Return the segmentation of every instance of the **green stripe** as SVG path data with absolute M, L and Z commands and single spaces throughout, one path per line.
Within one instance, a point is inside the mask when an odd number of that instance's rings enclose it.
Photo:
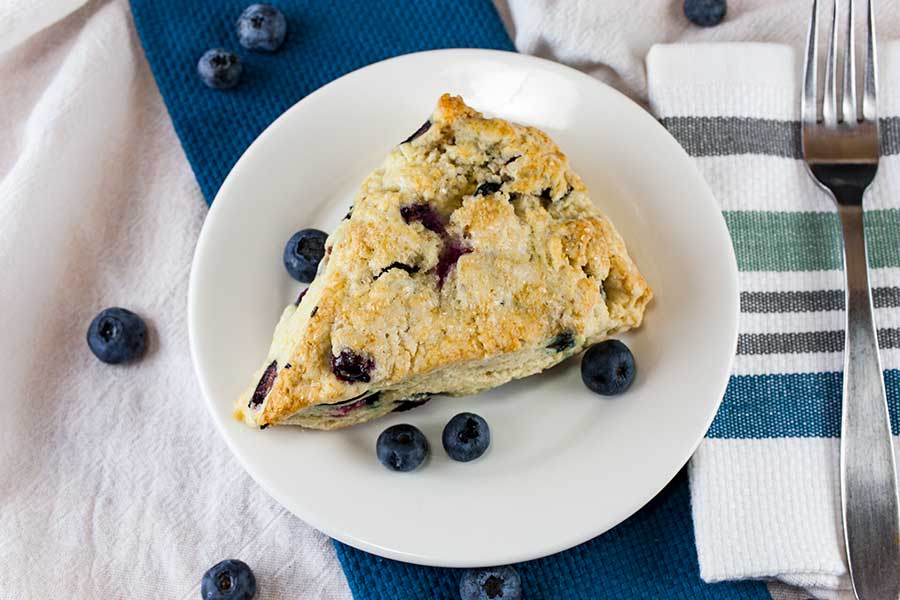
M 732 237 L 739 269 L 743 271 L 809 271 L 838 269 L 842 268 L 839 221 L 836 213 L 741 211 L 724 211 L 723 215 Z M 866 231 L 869 248 L 869 261 L 872 268 L 900 267 L 900 209 L 873 210 L 866 214 Z

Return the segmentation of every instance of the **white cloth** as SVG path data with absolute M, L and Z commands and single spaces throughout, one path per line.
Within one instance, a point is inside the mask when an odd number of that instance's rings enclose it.
M 126 0 L 7 0 L 0 4 L 0 300 L 0 489 L 0 564 L 4 564 L 0 600 L 60 598 L 196 598 L 203 570 L 221 558 L 238 557 L 254 566 L 262 598 L 348 599 L 350 595 L 328 540 L 279 507 L 239 468 L 207 417 L 191 370 L 186 331 L 186 291 L 191 255 L 206 209 L 139 46 Z M 561 60 L 614 83 L 641 101 L 646 91 L 643 59 L 652 42 L 725 39 L 800 42 L 806 19 L 806 1 L 732 0 L 727 23 L 704 31 L 685 23 L 677 0 L 631 3 L 584 0 L 497 0 L 519 50 Z M 150 354 L 137 365 L 114 367 L 102 365 L 86 350 L 85 331 L 95 313 L 109 304 L 133 308 L 147 319 L 151 332 Z M 895 38 L 900 32 L 898 2 L 881 1 L 881 33 Z
M 287 512 L 258 487 L 232 457 L 207 414 L 191 368 L 185 317 L 190 260 L 206 209 L 135 36 L 127 3 L 119 1 L 88 5 L 0 58 L 0 175 L 0 404 L 0 564 L 4 565 L 0 593 L 2 600 L 152 598 L 197 599 L 202 572 L 222 558 L 240 558 L 255 568 L 261 597 L 348 600 L 351 596 L 329 540 Z M 109 304 L 127 307 L 146 317 L 150 330 L 149 356 L 132 366 L 107 366 L 94 359 L 85 344 L 86 328 L 95 314 Z M 21 0 L 18 9 L 27 14 L 29 0 Z
M 774 578 L 807 589 L 817 597 L 852 600 L 842 542 L 838 469 L 838 438 L 791 437 L 764 439 L 705 439 L 691 461 L 690 475 L 695 532 L 701 575 L 707 581 Z M 780 44 L 721 44 L 711 45 L 664 45 L 653 47 L 647 59 L 650 107 L 658 117 L 732 117 L 797 121 L 799 117 L 800 62 L 791 48 Z M 801 160 L 773 154 L 703 155 L 694 159 L 724 211 L 758 211 L 835 212 L 834 203 L 815 186 Z M 842 369 L 842 352 L 738 355 L 733 368 L 736 375 L 836 372 Z M 741 292 L 839 290 L 843 288 L 842 270 L 822 271 L 743 271 L 740 275 Z M 825 311 L 741 314 L 740 332 L 750 334 L 842 330 L 843 310 Z M 880 68 L 879 110 L 882 117 L 900 116 L 900 43 L 883 43 L 879 49 Z M 866 197 L 867 210 L 900 208 L 900 155 L 882 156 L 877 177 Z M 900 286 L 900 268 L 872 268 L 872 287 Z M 895 327 L 900 321 L 897 308 L 877 308 L 874 316 L 879 327 Z M 883 368 L 900 369 L 900 349 L 882 349 Z

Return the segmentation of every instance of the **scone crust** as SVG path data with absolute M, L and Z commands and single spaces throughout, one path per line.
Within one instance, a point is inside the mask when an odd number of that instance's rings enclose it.
M 390 400 L 392 391 L 441 370 L 462 365 L 489 365 L 493 358 L 517 352 L 544 351 L 559 334 L 571 335 L 575 343 L 563 352 L 545 351 L 528 369 L 545 368 L 612 334 L 639 326 L 652 292 L 628 254 L 622 238 L 591 201 L 582 182 L 554 142 L 538 129 L 482 116 L 457 97 L 442 95 L 425 133 L 394 148 L 383 164 L 362 183 L 350 214 L 329 237 L 317 277 L 298 306 L 285 308 L 266 361 L 237 405 L 237 416 L 256 426 L 281 423 L 311 406 L 339 403 L 379 389 Z M 335 377 L 331 360 L 346 349 L 372 361 L 369 381 L 346 382 Z M 273 360 L 277 363 L 277 378 L 257 411 L 248 407 L 260 377 Z M 440 223 L 408 217 L 412 205 L 434 211 Z M 472 391 L 462 382 L 427 391 L 452 395 Z M 320 428 L 342 427 L 344 423 L 327 421 Z M 368 417 L 380 416 L 389 408 L 377 407 Z M 511 370 L 507 379 L 525 376 Z M 445 262 L 459 254 L 449 269 Z

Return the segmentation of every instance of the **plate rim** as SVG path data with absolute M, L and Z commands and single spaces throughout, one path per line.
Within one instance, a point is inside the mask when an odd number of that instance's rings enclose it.
M 455 57 L 463 60 L 486 56 L 508 60 L 530 62 L 580 80 L 588 85 L 602 88 L 637 109 L 638 118 L 652 122 L 659 133 L 670 142 L 673 151 L 681 155 L 691 167 L 686 176 L 692 178 L 704 192 L 703 201 L 711 204 L 718 214 L 716 221 L 719 232 L 728 240 L 725 259 L 728 264 L 728 286 L 734 294 L 727 294 L 732 303 L 730 346 L 737 350 L 740 310 L 737 260 L 725 219 L 712 191 L 691 157 L 670 133 L 649 111 L 620 91 L 598 79 L 559 62 L 511 51 L 471 48 L 447 48 L 409 53 L 388 58 L 353 70 L 311 92 L 290 106 L 260 133 L 241 154 L 223 181 L 208 211 L 196 243 L 191 263 L 188 290 L 188 334 L 192 367 L 207 409 L 219 434 L 236 460 L 255 483 L 291 514 L 327 536 L 351 547 L 383 557 L 408 563 L 426 566 L 460 568 L 483 566 L 488 563 L 463 559 L 455 560 L 409 555 L 386 548 L 323 525 L 316 514 L 299 515 L 287 507 L 294 502 L 284 500 L 267 479 L 255 473 L 232 437 L 225 429 L 225 420 L 220 414 L 200 364 L 197 337 L 198 285 L 197 281 L 199 266 L 209 241 L 209 224 L 217 218 L 220 197 L 227 196 L 238 171 L 256 146 L 265 142 L 275 129 L 305 102 L 344 80 L 356 76 L 362 72 L 385 64 L 436 57 Z M 542 545 L 538 552 L 520 551 L 491 564 L 511 564 L 545 557 L 570 549 L 605 533 L 621 524 L 642 509 L 668 485 L 684 468 L 701 444 L 719 409 L 732 372 L 735 356 L 733 351 L 715 379 L 719 399 L 706 416 L 702 432 L 676 464 L 677 468 L 634 507 L 615 523 L 599 530 L 587 531 L 577 539 Z

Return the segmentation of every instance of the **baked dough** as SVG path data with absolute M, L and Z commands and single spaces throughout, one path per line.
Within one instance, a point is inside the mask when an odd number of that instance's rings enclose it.
M 390 153 L 382 165 L 364 180 L 349 214 L 328 238 L 317 276 L 298 305 L 284 309 L 265 361 L 236 405 L 235 416 L 254 426 L 289 424 L 318 429 L 338 429 L 421 404 L 433 394 L 456 396 L 470 394 L 540 372 L 610 336 L 640 325 L 652 292 L 627 253 L 623 239 L 591 201 L 582 182 L 554 142 L 538 129 L 480 115 L 457 97 L 442 95 L 430 120 Z

